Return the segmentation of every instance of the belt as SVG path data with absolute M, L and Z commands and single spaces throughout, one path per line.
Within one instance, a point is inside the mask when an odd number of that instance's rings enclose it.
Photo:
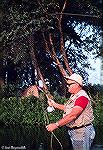
M 86 127 L 90 125 L 92 125 L 92 123 L 86 125 L 84 125 L 77 127 L 78 126 L 72 127 L 73 128 L 68 127 L 69 130 L 73 130 L 81 128 Z

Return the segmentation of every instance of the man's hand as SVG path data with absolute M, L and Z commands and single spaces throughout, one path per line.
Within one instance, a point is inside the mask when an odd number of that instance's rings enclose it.
M 56 124 L 57 123 L 52 123 L 48 125 L 47 124 L 46 129 L 50 132 L 51 132 L 56 129 L 58 128 Z

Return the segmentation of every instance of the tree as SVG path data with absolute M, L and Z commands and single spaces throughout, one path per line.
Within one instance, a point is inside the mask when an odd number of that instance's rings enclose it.
M 90 66 L 87 59 L 86 53 L 97 53 L 100 50 L 98 45 L 100 37 L 99 36 L 99 32 L 101 29 L 101 18 L 102 14 L 101 12 L 102 8 L 98 7 L 99 3 L 98 1 L 96 5 L 91 1 L 78 0 L 80 1 L 66 1 L 68 0 L 62 1 L 57 0 L 55 1 L 41 1 L 25 0 L 21 1 L 3 1 L 2 4 L 3 17 L 1 27 L 1 36 L 2 50 L 4 55 L 3 59 L 7 60 L 8 55 L 15 64 L 16 71 L 18 71 L 18 78 L 20 75 L 21 70 L 27 70 L 27 62 L 30 62 L 31 66 L 33 65 L 32 70 L 34 74 L 36 68 L 39 73 L 39 78 L 42 78 L 43 82 L 45 78 L 48 78 L 53 89 L 56 90 L 57 85 L 62 85 L 63 80 L 63 76 L 67 74 L 67 73 L 72 74 L 73 71 L 79 72 L 83 76 L 87 77 L 87 73 L 85 72 L 85 68 Z M 92 33 L 86 37 L 86 30 L 88 31 L 92 29 Z M 49 74 L 53 73 L 53 77 Z M 27 76 L 29 74 L 27 71 Z M 98 38 L 95 37 L 98 35 Z M 67 46 L 64 45 L 67 43 Z

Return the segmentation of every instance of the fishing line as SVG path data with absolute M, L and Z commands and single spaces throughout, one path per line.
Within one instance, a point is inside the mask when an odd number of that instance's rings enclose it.
M 61 148 L 61 150 L 63 150 L 63 147 L 61 143 L 57 137 L 54 133 L 55 132 L 51 132 L 51 137 L 50 144 L 51 150 L 53 150 L 53 137 L 56 139 L 59 144 Z M 49 124 L 50 123 L 49 118 L 47 112 L 44 108 L 43 102 L 42 104 L 42 108 L 44 116 L 45 125 Z M 45 94 L 43 90 L 42 90 L 44 94 Z M 43 97 L 42 100 L 44 100 Z
M 53 135 L 54 137 L 57 141 L 59 144 L 61 148 L 61 150 L 63 150 L 63 147 L 61 143 L 57 137 L 54 133 L 55 132 L 51 132 L 51 138 L 50 142 L 51 140 L 50 145 L 52 150 L 53 150 Z M 49 120 L 47 113 L 44 109 L 44 107 L 42 107 L 44 113 L 45 119 L 46 117 L 45 124 L 46 125 L 50 123 Z M 47 121 L 46 122 L 46 120 L 47 120 Z

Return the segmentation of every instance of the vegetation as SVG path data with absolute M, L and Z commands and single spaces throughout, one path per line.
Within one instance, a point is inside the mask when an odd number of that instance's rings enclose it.
M 32 96 L 28 97 L 21 97 L 23 98 L 17 97 L 8 97 L 10 98 L 5 97 L 1 99 L 0 100 L 0 123 L 2 123 L 6 125 L 23 125 L 32 126 L 36 125 L 39 126 L 43 126 L 49 123 L 49 121 L 54 121 L 52 120 L 58 119 L 63 115 L 57 112 L 59 111 L 56 111 L 52 114 L 54 115 L 48 114 L 47 113 L 47 101 L 46 97 L 42 94 L 41 93 L 40 98 L 36 98 Z M 58 98 L 60 99 L 56 99 L 60 102 L 63 103 L 63 101 L 66 99 L 62 98 Z M 56 115 L 56 119 L 55 117 Z
M 41 79 L 44 85 L 43 90 L 47 93 L 52 93 L 56 102 L 64 103 L 66 99 L 67 95 L 65 86 L 64 75 L 68 74 L 69 75 L 74 72 L 78 73 L 83 76 L 85 83 L 89 82 L 88 81 L 88 74 L 86 71 L 87 68 L 92 69 L 88 60 L 89 56 L 102 56 L 103 52 L 103 47 L 101 43 L 102 31 L 102 1 L 92 0 L 50 0 L 2 0 L 0 3 L 0 124 L 7 125 L 11 126 L 14 142 L 10 145 L 17 143 L 18 137 L 13 129 L 12 126 L 18 127 L 18 125 L 26 125 L 27 129 L 24 136 L 23 131 L 20 127 L 19 133 L 18 133 L 21 138 L 18 145 L 22 144 L 24 139 L 30 143 L 31 143 L 33 138 L 37 143 L 43 140 L 42 136 L 39 135 L 40 127 L 43 127 L 50 122 L 54 122 L 62 117 L 62 113 L 56 110 L 52 113 L 47 113 L 47 98 L 42 92 L 39 98 L 32 97 L 21 97 L 21 92 L 26 88 L 31 85 L 38 84 L 38 80 Z M 95 118 L 94 121 L 95 126 L 98 125 L 103 125 L 103 91 L 100 92 L 101 87 L 97 85 L 98 89 L 92 86 L 88 86 L 91 95 L 96 105 L 96 108 L 93 102 L 94 114 Z M 35 134 L 38 138 L 35 139 L 32 131 L 29 130 L 28 127 L 32 127 L 36 126 Z M 27 135 L 30 134 L 31 139 Z M 1 129 L 0 133 L 3 132 Z M 8 135 L 8 131 L 6 135 Z
M 23 98 L 17 97 L 2 97 L 0 100 L 0 123 L 2 123 L 6 125 L 24 125 L 31 126 L 33 127 L 35 125 L 40 126 L 44 126 L 50 122 L 55 122 L 62 117 L 62 112 L 58 110 L 56 110 L 52 113 L 47 113 L 47 98 L 41 93 L 39 98 L 36 98 L 32 96 L 30 97 L 21 97 Z M 100 91 L 100 85 L 99 87 L 99 92 L 96 87 L 94 87 L 95 91 L 94 90 L 95 94 L 94 97 L 92 96 L 94 103 L 95 101 L 95 107 L 93 102 L 93 104 L 95 120 L 94 118 L 94 124 L 97 125 L 103 125 L 103 99 L 102 86 Z M 56 101 L 60 103 L 64 103 L 67 99 L 59 96 L 54 96 Z M 94 91 L 90 91 L 91 93 Z M 93 90 L 93 87 L 92 88 Z
M 54 0 L 50 1 L 29 0 L 11 1 L 7 1 L 3 0 L 0 2 L 1 18 L 0 30 L 1 32 L 0 43 L 1 41 L 0 50 L 0 76 L 5 84 L 12 83 L 16 83 L 17 86 L 24 88 L 32 84 L 37 84 L 37 82 L 40 78 L 44 83 L 44 89 L 46 90 L 53 91 L 57 90 L 60 94 L 62 90 L 63 95 L 65 95 L 65 86 L 64 82 L 63 77 L 66 73 L 70 74 L 73 72 L 79 72 L 84 78 L 86 82 L 88 78 L 88 73 L 84 70 L 91 67 L 88 61 L 88 57 L 93 54 L 94 55 L 98 55 L 100 52 L 101 46 L 100 42 L 101 38 L 102 25 L 101 21 L 102 13 L 102 6 L 100 1 L 96 1 L 88 0 L 87 1 L 81 0 L 69 1 L 65 0 L 65 1 Z M 45 79 L 49 79 L 48 80 L 50 84 L 49 89 L 45 84 Z M 36 75 L 35 70 L 37 73 Z M 53 76 L 50 75 L 53 74 Z
M 0 99 L 0 133 L 1 142 L 0 140 L 1 145 L 6 143 L 3 142 L 6 140 L 11 145 L 15 145 L 15 142 L 18 146 L 25 145 L 29 150 L 33 145 L 33 148 L 38 149 L 40 143 L 44 143 L 45 146 L 49 148 L 46 149 L 51 149 L 50 144 L 51 140 L 50 135 L 47 131 L 45 127 L 48 123 L 55 122 L 62 117 L 62 112 L 57 110 L 51 113 L 47 113 L 47 99 L 44 94 L 40 93 L 40 98 L 30 97 L 20 98 L 22 97 L 13 97 L 13 96 L 15 89 L 13 88 L 9 88 L 11 96 L 6 94 L 5 96 L 6 87 L 3 91 L 2 89 L 0 96 L 3 95 Z M 94 119 L 94 123 L 96 130 L 96 134 L 95 143 L 101 145 L 103 142 L 103 135 L 101 131 L 101 130 L 103 126 L 103 87 L 102 87 L 98 85 L 91 87 L 89 85 L 89 90 L 90 94 L 93 94 L 92 97 L 94 102 L 92 104 L 93 104 L 94 114 L 95 118 Z M 55 131 L 55 134 L 62 144 L 64 148 L 69 147 L 70 147 L 70 144 L 68 140 L 66 129 L 62 127 L 59 131 L 59 129 Z M 54 95 L 56 101 L 60 103 L 63 103 L 68 99 L 63 97 Z M 54 137 L 53 138 L 52 136 L 53 140 L 52 146 L 60 146 Z M 95 102 L 96 106 L 94 103 Z M 43 139 L 42 137 L 43 134 Z

